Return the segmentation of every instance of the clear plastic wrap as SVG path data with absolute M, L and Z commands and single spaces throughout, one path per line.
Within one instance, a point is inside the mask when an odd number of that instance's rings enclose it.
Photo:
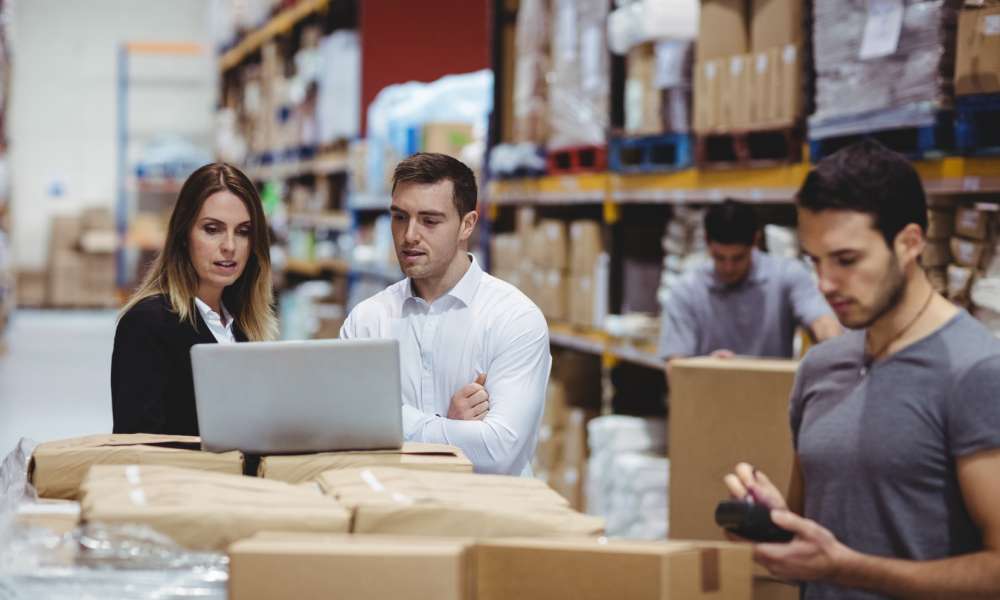
M 900 0 L 903 7 L 898 43 L 894 51 L 884 56 L 861 59 L 870 4 L 867 0 L 815 0 L 813 34 L 816 77 L 816 111 L 810 119 L 810 135 L 815 138 L 848 135 L 889 128 L 926 126 L 934 123 L 935 112 L 951 107 L 955 31 L 960 0 Z
M 551 71 L 548 76 L 548 146 L 549 150 L 584 145 L 603 145 L 606 141 L 606 134 L 609 124 L 610 69 L 609 65 L 605 25 L 608 14 L 608 3 L 601 0 L 553 0 L 551 47 Z
M 613 499 L 618 489 L 632 484 L 624 481 L 633 479 L 632 475 L 625 476 L 615 465 L 618 457 L 628 454 L 636 454 L 648 456 L 661 456 L 667 452 L 666 425 L 663 419 L 637 417 L 621 415 L 609 415 L 592 419 L 587 425 L 590 456 L 587 465 L 586 494 L 587 512 L 608 518 L 608 535 L 624 535 L 622 521 L 629 521 L 627 517 L 612 515 Z M 618 523 L 613 531 L 611 521 L 616 519 Z
M 548 37 L 549 24 L 548 3 L 543 0 L 523 0 L 518 8 L 514 48 L 516 52 L 513 93 L 514 142 L 541 144 L 546 140 L 546 76 L 549 56 Z

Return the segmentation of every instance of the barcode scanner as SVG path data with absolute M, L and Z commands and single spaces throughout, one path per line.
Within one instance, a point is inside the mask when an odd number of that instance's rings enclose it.
M 759 542 L 785 543 L 791 541 L 795 537 L 793 533 L 778 526 L 772 521 L 770 515 L 771 509 L 764 504 L 738 500 L 726 500 L 719 503 L 715 512 L 715 520 L 717 524 L 733 534 L 752 541 Z

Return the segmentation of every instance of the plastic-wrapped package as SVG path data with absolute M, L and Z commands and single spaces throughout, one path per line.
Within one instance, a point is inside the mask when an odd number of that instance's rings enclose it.
M 950 107 L 952 100 L 952 73 L 954 65 L 954 39 L 960 0 L 898 0 L 903 13 L 891 10 L 880 13 L 882 17 L 869 15 L 869 6 L 877 4 L 865 0 L 814 0 L 813 36 L 816 77 L 816 110 L 809 122 L 811 138 L 824 138 L 899 127 L 919 127 L 933 124 L 936 111 Z M 898 44 L 882 43 L 893 38 L 898 31 Z M 892 6 L 893 2 L 877 3 Z
M 659 418 L 639 417 L 620 415 L 608 415 L 593 419 L 587 424 L 590 455 L 587 467 L 586 490 L 587 513 L 608 517 L 618 475 L 615 469 L 614 462 L 617 456 L 628 453 L 659 455 L 665 454 L 667 445 L 665 420 Z
M 608 3 L 601 0 L 552 0 L 551 71 L 548 76 L 548 146 L 550 150 L 582 145 L 604 145 L 609 124 L 610 81 L 605 22 L 608 14 Z
M 549 19 L 547 4 L 544 0 L 523 0 L 518 8 L 515 38 L 516 55 L 513 88 L 513 96 L 514 142 L 540 144 L 544 143 L 546 136 L 546 74 L 548 70 L 548 41 Z
M 790 258 L 797 258 L 799 254 L 798 236 L 794 228 L 774 225 L 769 224 L 764 226 L 764 235 L 768 253 L 775 256 Z
M 317 73 L 318 95 L 317 99 L 316 122 L 318 143 L 322 145 L 331 143 L 339 139 L 351 139 L 358 136 L 360 130 L 361 74 L 361 54 L 359 37 L 356 31 L 339 30 L 326 37 L 320 42 L 318 62 L 322 66 Z
M 606 532 L 608 536 L 617 536 L 638 539 L 662 539 L 667 537 L 668 529 L 667 521 L 669 497 L 669 459 L 663 456 L 635 453 L 625 453 L 616 455 L 612 463 L 613 476 L 608 508 Z

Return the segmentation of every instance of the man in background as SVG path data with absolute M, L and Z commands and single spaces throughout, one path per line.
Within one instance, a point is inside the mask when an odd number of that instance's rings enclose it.
M 841 334 L 841 328 L 805 266 L 796 260 L 771 256 L 756 249 L 760 234 L 754 211 L 749 205 L 727 200 L 708 209 L 705 216 L 705 231 L 711 261 L 687 273 L 672 291 L 664 310 L 659 354 L 666 360 L 669 374 L 670 361 L 679 357 L 707 355 L 730 357 L 734 355 L 792 358 L 796 329 L 801 326 L 809 329 L 818 342 Z

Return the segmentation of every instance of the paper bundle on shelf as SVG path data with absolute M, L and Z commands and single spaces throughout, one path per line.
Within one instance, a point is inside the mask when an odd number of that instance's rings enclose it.
M 588 441 L 590 452 L 587 469 L 586 489 L 587 513 L 604 516 L 608 522 L 607 532 L 609 536 L 654 538 L 666 533 L 667 493 L 666 425 L 664 419 L 609 415 L 592 419 L 588 425 Z
M 954 65 L 956 2 L 943 0 L 907 0 L 896 3 L 881 3 L 854 0 L 814 2 L 813 38 L 816 75 L 816 109 L 809 121 L 811 138 L 819 138 L 866 133 L 875 130 L 932 125 L 938 110 L 951 107 L 952 99 L 951 75 Z
M 610 116 L 610 77 L 605 24 L 608 12 L 608 3 L 601 0 L 555 0 L 552 4 L 551 71 L 548 76 L 548 146 L 550 150 L 575 146 L 604 144 Z
M 662 240 L 664 252 L 664 262 L 657 297 L 662 308 L 668 302 L 671 288 L 677 284 L 685 272 L 706 260 L 707 256 L 704 227 L 704 210 L 685 206 L 676 206 L 673 212 L 673 218 L 668 224 Z

